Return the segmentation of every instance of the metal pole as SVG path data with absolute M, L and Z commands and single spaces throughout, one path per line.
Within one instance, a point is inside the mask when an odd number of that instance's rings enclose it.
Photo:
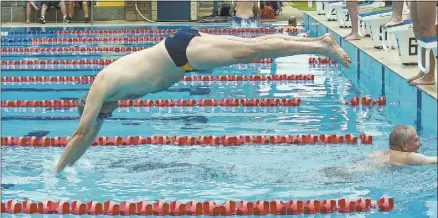
M 13 4 L 11 2 L 10 9 L 10 21 L 13 22 L 13 14 L 12 11 L 13 13 L 12 6 Z M 17 4 L 17 0 L 16 3 L 14 4 Z
M 94 22 L 94 2 L 92 1 L 90 1 L 91 5 L 91 23 L 93 26 Z

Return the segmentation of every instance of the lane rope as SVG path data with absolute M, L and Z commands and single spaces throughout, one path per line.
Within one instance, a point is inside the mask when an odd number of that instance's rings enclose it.
M 112 63 L 117 60 L 109 59 L 97 59 L 89 60 L 80 59 L 76 60 L 2 60 L 1 63 L 3 65 L 104 65 L 104 66 L 108 65 Z M 264 59 L 256 60 L 256 61 L 252 63 L 272 63 L 274 59 L 270 58 L 266 58 Z
M 83 37 L 79 38 L 35 38 L 31 39 L 30 43 L 34 45 L 51 44 L 62 45 L 81 44 L 86 43 L 101 43 L 106 44 L 110 43 L 121 44 L 119 43 L 128 44 L 147 44 L 152 43 L 156 44 L 166 38 L 164 37 Z M 21 39 L 15 39 L 11 42 L 16 42 L 18 43 Z M 27 40 L 22 40 L 23 44 Z M 10 43 L 9 39 L 7 43 Z
M 36 64 L 32 65 L 1 65 L 1 69 L 6 72 L 31 70 L 34 71 L 71 71 L 99 71 L 106 67 L 106 65 L 85 64 L 81 65 L 77 64 L 78 65 L 66 64 L 56 64 L 58 65 L 52 64 Z M 244 64 L 242 63 L 240 64 L 236 64 L 220 67 L 220 69 L 249 69 L 253 70 L 262 67 L 268 67 L 273 63 L 248 63 Z M 203 72 L 209 72 L 208 70 Z
M 34 37 L 37 36 L 45 36 L 68 35 L 107 35 L 130 34 L 138 35 L 161 34 L 169 34 L 177 29 L 133 29 L 131 30 L 70 30 L 48 31 L 1 31 L 6 36 L 25 36 L 25 35 Z M 295 33 L 300 31 L 300 29 L 295 27 L 282 27 L 278 28 L 241 28 L 237 29 L 225 28 L 201 28 L 197 31 L 213 34 L 223 34 L 256 33 L 281 33 L 285 32 L 290 33 Z
M 14 53 L 23 54 L 27 54 L 25 53 L 32 54 L 36 53 L 39 54 L 45 54 L 76 53 L 85 53 L 98 54 L 106 52 L 117 53 L 130 52 L 134 52 L 146 49 L 149 47 L 66 47 L 48 48 L 32 47 L 30 48 L 2 48 L 1 53 L 6 55 L 9 54 L 16 54 Z
M 354 97 L 349 100 L 350 101 L 345 101 L 345 105 L 357 106 L 361 105 L 366 106 L 377 106 L 377 105 L 381 106 L 386 105 L 386 97 L 382 96 L 373 101 L 370 97 L 361 97 L 363 98 L 358 97 Z
M 291 75 L 282 74 L 278 75 L 252 75 L 248 76 L 244 75 L 234 75 L 212 76 L 183 76 L 181 80 L 186 82 L 195 81 L 269 81 L 306 80 L 314 80 L 314 75 L 307 74 Z M 24 76 L 19 76 L 17 77 L 1 77 L 1 82 L 4 83 L 61 83 L 76 83 L 89 84 L 93 83 L 95 76 L 56 76 L 40 77 L 32 76 L 34 77 Z
M 192 107 L 199 106 L 197 107 L 214 106 L 228 106 L 235 107 L 246 106 L 250 107 L 255 106 L 300 106 L 301 99 L 295 98 L 288 99 L 270 98 L 263 98 L 261 99 L 223 99 L 219 100 L 213 99 L 206 99 L 196 100 L 192 99 L 186 100 L 182 99 L 178 100 L 167 99 L 159 100 L 118 100 L 118 107 Z M 2 101 L 1 106 L 4 107 L 62 107 L 67 108 L 72 107 L 76 107 L 78 103 L 78 100 L 5 100 L 7 101 Z
M 287 106 L 300 106 L 302 102 L 300 98 L 255 98 L 251 99 L 243 98 L 237 99 L 203 99 L 199 100 L 191 99 L 184 99 L 174 100 L 170 99 L 150 100 L 118 100 L 118 107 L 207 107 L 205 106 L 213 107 L 217 106 L 238 107 L 255 107 L 259 106 L 264 107 Z M 49 107 L 66 108 L 77 107 L 78 100 L 5 100 L 1 102 L 1 106 L 5 108 L 12 107 L 25 107 L 29 108 L 44 107 Z M 386 97 L 380 97 L 373 101 L 370 97 L 353 97 L 351 100 L 345 103 L 346 105 L 357 106 L 361 105 L 364 106 L 386 106 Z
M 355 200 L 346 199 L 344 198 L 336 200 L 306 200 L 308 201 L 294 200 L 285 201 L 277 200 L 268 201 L 266 200 L 259 200 L 255 202 L 247 201 L 232 201 L 228 200 L 221 204 L 213 201 L 206 201 L 202 202 L 194 201 L 189 201 L 185 203 L 181 201 L 172 201 L 168 202 L 161 200 L 153 202 L 143 201 L 134 202 L 128 201 L 124 201 L 119 204 L 113 201 L 100 202 L 96 201 L 85 202 L 79 201 L 50 201 L 48 200 L 39 202 L 10 200 L 5 203 L 1 202 L 1 212 L 11 214 L 68 214 L 83 215 L 87 214 L 92 215 L 123 215 L 164 216 L 172 215 L 175 216 L 181 216 L 185 215 L 194 216 L 211 215 L 215 216 L 220 215 L 224 216 L 237 215 L 287 215 L 341 213 L 357 213 L 377 210 L 381 212 L 387 212 L 394 209 L 394 201 L 392 198 L 384 197 L 373 203 L 370 198 L 362 198 Z
M 312 144 L 358 144 L 358 138 L 352 134 L 340 135 L 332 135 L 322 134 L 320 135 L 249 135 L 227 136 L 153 136 L 149 137 L 135 136 L 128 136 L 124 137 L 120 136 L 109 137 L 105 136 L 98 137 L 92 142 L 92 146 L 129 146 L 150 144 L 155 145 L 166 145 L 189 146 L 203 145 L 220 146 L 236 146 L 249 145 L 272 144 L 293 144 L 297 145 Z M 48 147 L 57 147 L 66 145 L 70 138 L 69 136 L 65 137 L 44 137 L 38 138 L 34 136 L 30 137 L 21 136 L 19 137 L 7 136 L 9 137 L 2 137 L 1 142 L 2 146 L 25 146 Z M 359 137 L 361 144 L 373 144 L 373 136 L 362 133 Z

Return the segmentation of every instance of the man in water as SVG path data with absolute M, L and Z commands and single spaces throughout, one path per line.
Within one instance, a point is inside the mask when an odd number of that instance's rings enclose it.
M 417 134 L 415 129 L 411 126 L 407 125 L 399 125 L 394 128 L 390 134 L 389 139 L 389 150 L 377 151 L 370 154 L 368 158 L 355 162 L 355 163 L 340 167 L 326 167 L 317 171 L 326 177 L 333 178 L 338 178 L 344 181 L 350 180 L 355 177 L 354 175 L 358 173 L 376 172 L 377 169 L 382 170 L 389 166 L 394 165 L 400 166 L 407 165 L 437 164 L 438 158 L 435 156 L 428 156 L 418 153 L 418 150 L 422 145 Z
M 422 145 L 417 134 L 415 129 L 411 126 L 407 125 L 399 125 L 394 128 L 389 137 L 389 150 L 385 151 L 379 151 L 372 154 L 371 158 L 376 160 L 379 162 L 385 162 L 397 165 L 404 165 L 427 164 L 437 164 L 438 157 L 431 157 L 423 155 L 418 153 L 418 150 Z
M 235 1 L 232 5 L 230 9 L 230 13 L 232 17 L 232 23 L 236 24 L 240 26 L 243 23 L 241 22 L 245 22 L 249 25 L 253 24 L 257 24 L 259 19 L 260 19 L 261 14 L 261 10 L 258 5 L 257 1 Z
M 88 94 L 82 98 L 78 104 L 78 108 L 81 118 L 78 126 L 68 143 L 56 167 L 56 173 L 60 172 L 68 165 L 73 165 L 85 152 L 90 146 L 100 130 L 105 118 L 112 116 L 112 112 L 117 108 L 119 100 L 137 99 L 148 94 L 163 91 L 179 81 L 186 72 L 209 69 L 241 63 L 251 63 L 262 58 L 275 58 L 303 54 L 315 54 L 324 55 L 347 67 L 351 61 L 347 54 L 336 42 L 330 33 L 317 38 L 296 37 L 280 34 L 273 34 L 252 38 L 244 38 L 228 35 L 211 35 L 199 32 L 191 28 L 176 31 L 154 46 L 122 57 L 112 63 L 99 72 L 90 88 Z

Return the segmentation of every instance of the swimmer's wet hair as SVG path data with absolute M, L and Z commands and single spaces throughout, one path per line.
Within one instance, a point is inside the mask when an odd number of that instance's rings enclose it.
M 398 148 L 400 147 L 402 142 L 405 141 L 409 140 L 410 137 L 412 133 L 412 131 L 416 131 L 415 130 L 412 126 L 408 125 L 399 125 L 395 127 L 390 134 L 389 138 L 389 142 L 390 148 Z

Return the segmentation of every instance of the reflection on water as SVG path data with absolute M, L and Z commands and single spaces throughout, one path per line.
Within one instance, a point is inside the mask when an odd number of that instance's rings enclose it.
M 231 21 L 231 28 L 235 28 L 233 29 L 240 28 L 258 28 L 260 25 L 258 20 L 254 19 L 242 19 L 238 21 L 234 20 Z

